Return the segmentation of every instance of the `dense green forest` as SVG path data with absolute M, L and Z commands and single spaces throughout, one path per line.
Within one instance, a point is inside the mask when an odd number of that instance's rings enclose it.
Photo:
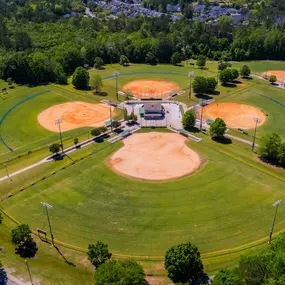
M 54 82 L 65 83 L 68 75 L 72 73 L 76 67 L 86 64 L 93 66 L 95 57 L 101 57 L 105 63 L 118 62 L 121 55 L 126 55 L 130 62 L 155 64 L 156 63 L 170 63 L 171 56 L 176 52 L 180 53 L 181 59 L 195 58 L 201 54 L 215 60 L 223 59 L 232 60 L 267 59 L 285 59 L 285 23 L 276 24 L 276 19 L 285 15 L 285 2 L 277 0 L 247 1 L 246 8 L 249 12 L 248 19 L 236 27 L 232 23 L 232 18 L 226 16 L 220 17 L 216 25 L 200 21 L 192 22 L 185 18 L 178 21 L 171 21 L 166 14 L 158 18 L 152 18 L 141 16 L 134 18 L 128 18 L 121 14 L 118 18 L 105 17 L 109 13 L 105 11 L 98 12 L 94 18 L 84 18 L 85 3 L 80 0 L 33 0 L 0 0 L 0 77 L 5 79 L 12 78 L 15 82 L 30 83 Z M 81 14 L 68 18 L 64 18 L 63 14 L 77 12 Z

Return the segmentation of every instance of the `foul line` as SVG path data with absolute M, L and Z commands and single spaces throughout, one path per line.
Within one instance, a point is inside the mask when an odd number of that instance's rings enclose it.
M 0 120 L 0 139 L 2 143 L 7 147 L 10 152 L 13 152 L 13 149 L 7 145 L 7 144 L 2 137 L 1 132 L 1 127 L 4 120 L 11 111 L 12 111 L 20 105 L 27 101 L 28 101 L 36 97 L 49 92 L 52 90 L 47 90 L 42 92 L 41 92 L 30 96 L 22 100 L 13 106 L 7 111 L 5 113 Z

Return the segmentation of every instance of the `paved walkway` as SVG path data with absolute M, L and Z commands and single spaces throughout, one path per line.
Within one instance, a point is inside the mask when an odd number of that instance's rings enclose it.
M 242 142 L 245 143 L 249 145 L 252 145 L 253 143 L 254 142 L 250 141 L 234 136 L 229 134 L 225 134 L 225 138 L 226 137 Z M 256 146 L 258 147 L 259 145 L 255 143 L 255 147 Z
M 273 85 L 271 86 L 279 88 L 281 89 L 285 89 L 285 87 L 283 83 L 277 82 Z M 254 77 L 260 79 L 264 81 L 267 81 L 269 84 L 269 81 L 265 79 L 261 76 L 253 74 L 251 75 Z
M 14 172 L 9 174 L 9 176 L 6 175 L 6 176 L 0 178 L 0 182 L 5 180 L 10 179 L 15 176 L 19 174 L 46 163 L 54 160 L 54 155 L 52 155 L 45 158 L 38 162 L 26 167 Z M 93 141 L 98 137 L 94 137 L 85 141 L 84 141 L 76 146 L 73 146 L 68 148 L 64 150 L 64 155 L 69 154 L 77 150 L 87 146 L 95 142 Z M 105 133 L 105 135 L 112 133 L 109 131 Z M 102 135 L 99 136 L 102 136 L 103 134 Z
M 30 283 L 25 283 L 25 282 L 13 276 L 5 271 L 5 273 L 0 275 L 0 284 L 7 285 L 27 285 L 32 283 L 28 282 Z

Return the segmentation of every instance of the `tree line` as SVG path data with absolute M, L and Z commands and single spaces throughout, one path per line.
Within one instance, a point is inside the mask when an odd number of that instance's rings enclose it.
M 284 6 L 272 0 L 263 1 L 261 5 L 255 1 L 251 1 L 248 20 L 240 25 L 234 26 L 231 18 L 226 16 L 220 17 L 217 24 L 213 25 L 200 21 L 190 22 L 184 18 L 179 21 L 171 21 L 167 15 L 156 18 L 151 18 L 140 15 L 135 18 L 128 18 L 120 15 L 116 18 L 106 18 L 106 12 L 98 12 L 95 18 L 85 18 L 81 15 L 66 19 L 59 15 L 63 13 L 82 10 L 83 2 L 77 0 L 71 1 L 56 0 L 38 3 L 34 8 L 28 0 L 1 1 L 0 18 L 0 77 L 5 79 L 10 78 L 18 82 L 37 84 L 45 82 L 50 82 L 66 83 L 66 77 L 73 73 L 76 68 L 85 64 L 93 67 L 97 58 L 101 58 L 104 63 L 120 63 L 122 55 L 127 62 L 155 64 L 160 63 L 168 63 L 177 64 L 182 60 L 191 58 L 196 60 L 200 56 L 211 59 L 221 60 L 285 59 L 285 24 L 276 24 L 275 19 L 280 15 L 285 15 Z M 38 18 L 31 15 L 42 15 L 46 17 Z M 62 13 L 57 11 L 62 9 Z

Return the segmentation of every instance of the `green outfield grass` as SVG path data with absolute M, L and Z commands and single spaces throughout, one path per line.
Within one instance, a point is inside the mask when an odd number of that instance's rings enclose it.
M 262 75 L 262 73 L 266 72 L 266 70 L 285 70 L 285 62 L 283 61 L 273 61 L 270 60 L 266 61 L 254 61 L 236 62 L 232 62 L 232 67 L 236 68 L 240 68 L 244 65 L 248 65 L 250 67 L 251 71 L 253 74 Z
M 111 144 L 106 141 L 102 143 L 96 143 L 73 153 L 61 160 L 45 164 L 0 183 L 0 196 L 18 192 L 22 186 L 25 190 L 2 202 L 0 206 L 11 215 L 20 221 L 29 224 L 32 229 L 40 228 L 48 230 L 45 214 L 40 202 L 44 201 L 52 204 L 51 217 L 55 238 L 86 249 L 88 244 L 100 240 L 107 243 L 113 253 L 129 255 L 157 256 L 162 257 L 169 246 L 185 241 L 190 241 L 197 245 L 204 256 L 209 253 L 245 245 L 268 236 L 275 208 L 270 205 L 276 200 L 285 198 L 284 190 L 285 174 L 284 170 L 268 166 L 260 161 L 249 145 L 234 141 L 230 144 L 220 144 L 212 141 L 207 135 L 198 133 L 203 139 L 201 143 L 188 142 L 189 147 L 197 151 L 205 160 L 203 167 L 194 175 L 173 181 L 154 183 L 132 180 L 118 175 L 108 168 L 105 161 L 111 154 L 122 146 L 121 142 Z M 38 124 L 37 117 L 40 112 L 53 105 L 74 100 L 94 103 L 107 99 L 115 100 L 115 79 L 106 79 L 103 88 L 104 96 L 93 95 L 91 91 L 76 90 L 71 85 L 63 86 L 52 85 L 33 87 L 18 86 L 0 99 L 0 117 L 11 107 L 31 95 L 47 90 L 52 91 L 22 104 L 8 115 L 2 124 L 1 133 L 7 144 L 16 150 L 12 154 L 0 142 L 0 162 L 25 154 L 32 149 L 45 148 L 7 163 L 10 173 L 38 161 L 49 154 L 47 145 L 60 139 L 58 134 L 47 131 Z M 255 79 L 249 80 L 240 80 L 242 84 L 230 87 L 219 86 L 217 94 L 207 97 L 224 102 L 238 102 L 257 106 L 268 114 L 266 123 L 257 129 L 258 143 L 263 135 L 270 132 L 276 132 L 285 140 L 285 109 L 269 98 L 285 104 L 284 90 L 273 87 L 267 82 Z M 202 70 L 192 66 L 182 66 L 160 65 L 156 66 L 136 65 L 125 67 L 118 65 L 108 66 L 103 70 L 90 70 L 91 77 L 98 73 L 103 77 L 111 75 L 116 71 L 121 73 L 144 72 L 178 72 L 184 74 L 194 70 L 195 75 L 217 76 L 217 62 L 208 62 L 206 68 Z M 189 101 L 188 94 L 189 77 L 166 74 L 136 75 L 119 77 L 119 90 L 129 81 L 140 79 L 160 79 L 174 82 L 186 89 L 186 93 L 173 99 L 186 103 L 189 107 L 201 100 L 195 96 Z M 239 255 L 261 249 L 253 247 L 229 254 L 203 259 L 207 272 L 212 273 L 223 267 L 235 264 Z M 44 259 L 50 257 L 52 264 L 58 264 L 59 260 L 48 246 L 40 246 L 40 257 L 32 261 L 37 271 L 42 267 L 51 266 Z M 68 281 L 60 276 L 64 267 L 59 264 L 51 279 L 58 284 L 90 284 L 76 282 L 79 273 L 74 269 L 66 269 L 68 273 Z M 86 132 L 90 127 L 64 133 L 65 147 L 71 146 L 73 142 L 72 136 L 77 136 L 81 142 L 89 137 Z M 281 206 L 276 225 L 276 232 L 285 229 L 285 208 Z M 27 187 L 32 183 L 70 164 L 74 160 L 76 163 L 38 183 L 33 186 Z M 86 278 L 90 278 L 91 268 L 79 262 L 79 270 Z M 72 262 L 77 263 L 84 255 L 68 251 Z M 252 140 L 253 131 L 249 129 L 249 136 L 243 135 L 234 129 L 231 134 Z M 6 254 L 3 260 L 17 268 L 19 260 L 14 261 Z M 46 269 L 37 275 L 39 279 L 46 279 L 50 272 Z M 257 73 L 262 63 L 255 62 L 251 72 Z M 5 247 L 11 252 L 8 234 L 5 232 Z M 10 230 L 14 225 L 5 220 L 5 228 Z M 4 176 L 6 169 L 0 165 L 0 177 Z M 233 63 L 234 68 L 247 63 Z M 91 152 L 94 154 L 87 158 L 79 160 Z M 119 96 L 119 102 L 123 101 L 125 97 Z M 142 132 L 153 131 L 145 128 Z M 0 82 L 0 86 L 6 86 L 4 82 Z M 0 229 L 0 234 L 6 230 Z
M 103 240 L 109 244 L 113 252 L 135 255 L 162 255 L 170 245 L 189 240 L 198 245 L 202 253 L 206 253 L 238 246 L 265 237 L 268 233 L 272 218 L 272 202 L 283 198 L 284 171 L 275 170 L 257 162 L 246 145 L 234 143 L 230 145 L 219 145 L 205 137 L 200 144 L 189 143 L 190 147 L 198 151 L 208 163 L 196 174 L 173 182 L 157 183 L 148 183 L 131 180 L 117 175 L 107 167 L 104 161 L 108 156 L 120 147 L 122 143 L 99 145 L 100 152 L 45 180 L 10 199 L 3 201 L 2 205 L 11 215 L 20 220 L 29 223 L 32 228 L 47 228 L 40 202 L 46 201 L 53 205 L 52 218 L 55 236 L 67 242 L 83 247 L 96 240 Z M 277 231 L 285 227 L 285 220 L 281 218 L 285 210 L 280 209 L 280 217 L 276 227 Z M 47 171 L 41 168 L 32 171 Z

